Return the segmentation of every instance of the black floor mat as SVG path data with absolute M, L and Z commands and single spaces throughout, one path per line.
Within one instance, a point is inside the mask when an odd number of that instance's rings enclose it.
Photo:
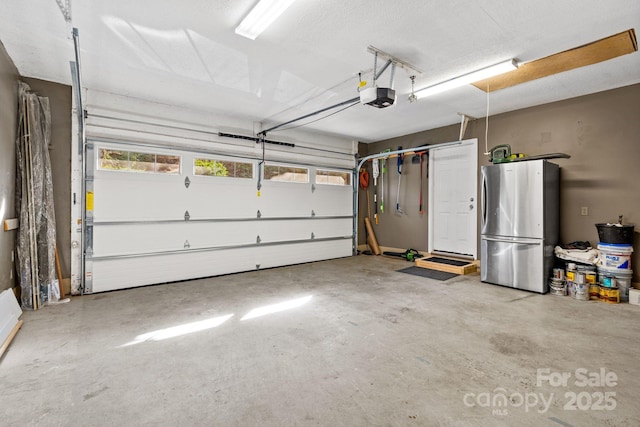
M 471 261 L 466 261 L 449 259 L 445 258 L 437 257 L 431 257 L 425 260 L 425 261 L 456 266 L 460 267 L 463 266 L 467 265 L 471 263 Z
M 400 272 L 433 279 L 443 281 L 450 279 L 454 277 L 458 276 L 458 274 L 446 272 L 414 266 L 413 266 L 396 271 Z

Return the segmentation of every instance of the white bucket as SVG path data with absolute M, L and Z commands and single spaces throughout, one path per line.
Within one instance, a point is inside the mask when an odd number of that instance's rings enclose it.
M 600 258 L 599 265 L 606 268 L 624 269 L 631 270 L 631 256 L 633 252 L 633 245 L 617 245 L 600 243 L 597 247 L 601 254 Z
M 615 277 L 615 285 L 619 288 L 620 294 L 620 302 L 628 302 L 629 294 L 629 290 L 631 287 L 633 272 L 632 270 L 620 269 L 614 268 L 598 267 L 598 273 L 601 283 L 604 277 Z

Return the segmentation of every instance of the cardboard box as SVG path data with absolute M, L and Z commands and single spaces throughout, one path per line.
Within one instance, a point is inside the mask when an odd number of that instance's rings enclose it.
M 640 305 L 640 290 L 636 289 L 629 289 L 629 304 L 638 305 Z

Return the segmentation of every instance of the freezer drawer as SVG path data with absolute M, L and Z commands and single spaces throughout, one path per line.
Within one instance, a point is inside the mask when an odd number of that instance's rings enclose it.
M 481 236 L 481 281 L 531 291 L 542 293 L 548 292 L 548 285 L 546 281 L 548 274 L 545 270 L 544 241 L 540 239 L 508 238 L 500 238 Z

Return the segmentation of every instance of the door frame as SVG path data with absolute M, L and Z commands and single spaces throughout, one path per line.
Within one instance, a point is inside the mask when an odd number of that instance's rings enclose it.
M 474 222 L 470 230 L 469 240 L 474 242 L 471 253 L 474 260 L 478 259 L 478 164 L 478 138 L 461 140 L 459 145 L 439 148 L 434 150 L 442 151 L 447 150 L 458 149 L 462 146 L 472 150 L 471 157 L 473 160 L 473 165 L 470 165 L 473 171 L 474 191 L 475 196 L 473 201 L 474 209 L 476 213 Z M 434 163 L 434 156 L 430 154 L 429 159 L 428 182 L 429 182 L 428 191 L 428 249 L 429 253 L 434 253 L 434 214 L 435 210 L 434 189 L 434 184 L 435 180 L 433 174 L 435 170 Z

